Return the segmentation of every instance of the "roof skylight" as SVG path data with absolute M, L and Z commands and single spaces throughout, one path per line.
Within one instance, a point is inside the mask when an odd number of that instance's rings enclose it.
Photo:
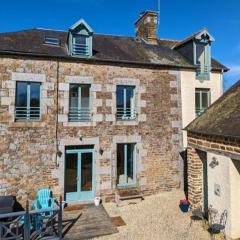
M 61 45 L 60 44 L 60 39 L 53 37 L 51 37 L 45 36 L 44 40 L 44 44 L 52 45 L 57 46 Z

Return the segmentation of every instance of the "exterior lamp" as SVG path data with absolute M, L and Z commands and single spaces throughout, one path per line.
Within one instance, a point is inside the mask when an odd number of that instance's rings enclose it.
M 99 150 L 99 154 L 102 155 L 103 155 L 104 151 L 101 147 Z
M 214 168 L 219 165 L 219 163 L 216 158 L 217 157 L 213 157 L 211 163 L 208 165 L 212 168 Z

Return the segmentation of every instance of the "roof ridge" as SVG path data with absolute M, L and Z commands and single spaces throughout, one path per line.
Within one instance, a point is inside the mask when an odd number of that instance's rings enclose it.
M 32 28 L 28 29 L 24 29 L 15 31 L 4 32 L 0 32 L 0 34 L 8 34 L 15 33 L 24 32 L 28 31 L 37 30 L 37 28 Z
M 134 39 L 135 37 L 136 36 L 132 36 L 120 35 L 106 34 L 104 33 L 94 33 L 94 35 L 108 36 L 117 37 L 126 38 L 130 38 Z
M 50 31 L 63 32 L 67 33 L 69 31 L 63 30 L 53 29 L 47 28 L 43 28 L 39 27 L 34 29 L 35 30 L 45 30 Z
M 162 40 L 176 42 L 181 42 L 181 40 L 174 39 L 166 38 L 158 38 L 158 40 Z

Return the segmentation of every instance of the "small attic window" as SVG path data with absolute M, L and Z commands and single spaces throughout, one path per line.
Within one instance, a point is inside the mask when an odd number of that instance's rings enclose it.
M 60 46 L 60 40 L 58 38 L 45 36 L 44 40 L 44 44 L 52 45 L 56 46 Z

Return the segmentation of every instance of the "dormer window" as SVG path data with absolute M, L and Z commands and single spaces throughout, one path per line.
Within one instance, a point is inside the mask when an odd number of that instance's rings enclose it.
M 197 66 L 196 77 L 199 80 L 208 80 L 210 79 L 211 65 L 211 42 L 214 41 L 213 37 L 205 30 L 196 35 L 194 42 L 194 64 Z
M 69 54 L 76 57 L 91 57 L 92 55 L 92 39 L 93 31 L 87 23 L 82 19 L 76 23 L 70 28 L 69 33 Z

